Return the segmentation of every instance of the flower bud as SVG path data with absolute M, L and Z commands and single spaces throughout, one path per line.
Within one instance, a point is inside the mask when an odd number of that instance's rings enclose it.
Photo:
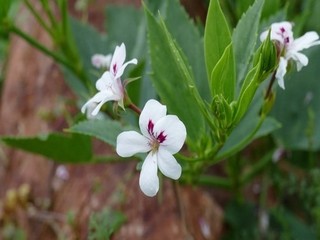
M 254 56 L 253 63 L 254 66 L 258 64 L 261 60 L 260 66 L 259 77 L 260 82 L 261 82 L 268 77 L 268 75 L 276 69 L 278 62 L 278 60 L 277 55 L 278 57 L 277 49 L 274 42 L 270 40 L 270 32 L 269 30 L 268 36 L 265 41 L 263 41 L 259 48 L 257 50 Z
M 224 97 L 220 94 L 221 95 L 215 95 L 213 99 L 211 107 L 214 115 L 217 119 L 221 128 L 226 129 L 230 127 L 232 123 L 233 116 L 233 112 L 232 108 L 228 103 Z

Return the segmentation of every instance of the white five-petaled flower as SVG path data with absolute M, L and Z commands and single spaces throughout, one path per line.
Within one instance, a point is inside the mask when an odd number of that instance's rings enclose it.
M 319 37 L 317 33 L 313 31 L 305 33 L 304 35 L 294 40 L 292 29 L 292 24 L 289 22 L 283 21 L 285 22 L 273 23 L 271 26 L 270 38 L 276 42 L 278 49 L 280 53 L 279 65 L 276 74 L 276 78 L 280 87 L 284 89 L 284 76 L 287 71 L 288 60 L 292 60 L 296 62 L 297 70 L 300 71 L 302 67 L 308 65 L 308 58 L 303 54 L 299 52 L 302 50 L 320 44 Z M 260 36 L 260 40 L 263 41 L 268 37 L 268 31 L 264 31 Z
M 140 176 L 139 183 L 141 189 L 144 194 L 150 197 L 155 196 L 159 189 L 159 179 L 157 173 L 159 169 L 167 177 L 177 180 L 181 175 L 182 170 L 181 167 L 174 157 L 173 154 L 177 153 L 182 147 L 186 138 L 186 128 L 182 121 L 175 115 L 166 115 L 167 110 L 165 105 L 160 104 L 158 101 L 151 99 L 145 105 L 141 113 L 139 120 L 140 129 L 142 134 L 132 131 L 122 132 L 117 138 L 117 143 L 116 150 L 119 155 L 123 157 L 129 157 L 140 152 L 149 152 L 143 163 Z
M 110 54 L 106 55 L 100 54 L 94 54 L 91 59 L 91 62 L 94 67 L 99 68 L 109 68 L 111 63 L 112 57 L 112 55 Z
M 123 42 L 120 46 L 116 46 L 116 48 L 111 61 L 110 67 L 110 71 L 106 71 L 96 83 L 96 87 L 99 92 L 85 103 L 81 109 L 82 112 L 84 113 L 88 107 L 94 104 L 97 105 L 91 113 L 92 116 L 95 116 L 100 110 L 103 104 L 109 101 L 117 101 L 120 106 L 123 107 L 124 89 L 121 79 L 124 71 L 128 64 L 137 64 L 137 59 L 133 59 L 125 63 L 124 63 L 126 56 L 126 50 Z

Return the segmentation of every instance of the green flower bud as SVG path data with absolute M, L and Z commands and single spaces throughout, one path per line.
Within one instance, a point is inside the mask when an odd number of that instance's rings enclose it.
M 215 95 L 213 99 L 211 107 L 214 115 L 217 119 L 221 128 L 226 129 L 230 127 L 232 123 L 233 115 L 233 109 L 228 103 L 226 99 L 221 94 L 219 95 Z
M 269 74 L 275 70 L 278 64 L 277 49 L 274 42 L 270 40 L 270 32 L 269 30 L 268 37 L 262 43 L 255 53 L 253 61 L 253 65 L 255 66 L 261 61 L 259 73 L 259 81 L 261 82 L 267 78 Z

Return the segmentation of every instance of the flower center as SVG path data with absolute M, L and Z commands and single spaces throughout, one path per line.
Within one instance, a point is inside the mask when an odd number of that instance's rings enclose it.
M 151 138 L 150 139 L 149 143 L 152 152 L 156 152 L 158 149 L 161 143 L 163 143 L 166 139 L 167 135 L 164 134 L 164 131 L 161 131 L 160 134 L 154 133 L 154 124 L 151 119 L 150 119 L 148 123 L 148 132 Z

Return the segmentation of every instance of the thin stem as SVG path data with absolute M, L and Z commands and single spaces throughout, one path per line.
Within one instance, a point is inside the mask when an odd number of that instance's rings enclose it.
M 231 189 L 231 184 L 230 180 L 222 177 L 220 177 L 209 175 L 200 175 L 197 181 L 197 184 L 208 186 L 213 186 L 222 188 L 227 189 Z
M 266 168 L 271 162 L 272 155 L 274 151 L 275 150 L 273 150 L 269 152 L 258 161 L 258 162 L 251 166 L 251 168 L 247 173 L 242 176 L 241 177 L 240 181 L 242 186 L 244 186 L 250 182 Z
M 180 160 L 188 162 L 197 160 L 197 158 L 193 157 L 189 157 L 179 153 L 176 153 L 175 156 Z
M 74 69 L 72 65 L 70 64 L 64 59 L 50 50 L 48 48 L 41 44 L 33 38 L 13 25 L 11 25 L 8 30 L 16 34 L 33 46 L 44 53 L 52 58 L 56 61 L 65 66 L 71 70 L 74 71 Z
M 55 18 L 51 10 L 49 5 L 48 4 L 48 0 L 42 0 L 40 1 L 50 21 L 52 26 L 55 27 L 56 27 L 57 23 Z
M 141 109 L 136 106 L 136 105 L 131 102 L 130 103 L 128 106 L 128 107 L 139 115 L 141 114 Z
M 67 8 L 67 4 L 66 0 L 60 0 L 59 3 L 60 10 L 62 18 L 62 33 L 66 36 L 68 36 L 68 23 Z
M 233 193 L 236 199 L 239 201 L 242 199 L 241 189 L 240 180 L 240 176 L 242 171 L 242 167 L 240 164 L 240 162 L 239 155 L 234 155 L 232 158 L 228 159 L 227 163 L 228 175 L 228 179 L 230 179 L 231 183 L 231 187 L 233 191 Z
M 30 2 L 28 0 L 24 0 L 24 1 L 26 5 L 37 21 L 47 32 L 52 38 L 54 38 L 54 34 L 47 24 L 43 19 L 37 12 Z
M 265 99 L 268 99 L 271 93 L 273 84 L 275 82 L 276 76 L 275 78 L 276 74 L 276 71 L 274 71 L 274 72 L 269 83 L 265 97 Z
M 215 163 L 218 162 L 218 161 L 226 158 L 237 152 L 251 140 L 260 128 L 262 124 L 263 123 L 266 116 L 265 114 L 261 114 L 259 121 L 254 130 L 245 138 L 239 143 L 238 142 L 237 146 L 226 152 L 220 155 L 218 155 L 216 160 Z
M 71 64 L 65 59 L 53 52 L 43 45 L 41 44 L 29 35 L 22 31 L 18 28 L 13 25 L 12 25 L 7 29 L 10 31 L 16 34 L 26 41 L 27 42 L 34 47 L 47 55 L 53 59 L 57 62 L 63 65 L 73 72 L 76 76 L 78 76 L 80 80 L 88 89 L 92 88 L 88 79 L 83 69 L 84 68 L 78 67 L 81 65 L 77 64 Z

